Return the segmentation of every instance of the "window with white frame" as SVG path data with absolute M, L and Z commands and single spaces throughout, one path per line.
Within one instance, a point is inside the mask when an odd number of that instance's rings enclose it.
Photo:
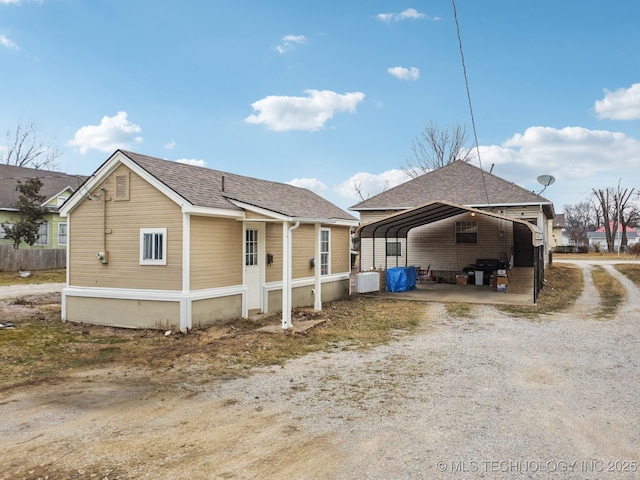
M 67 223 L 65 222 L 61 222 L 59 223 L 58 224 L 58 245 L 66 245 L 67 243 Z
M 167 261 L 167 228 L 142 228 L 140 231 L 140 265 L 166 265 Z
M 6 239 L 6 231 L 2 223 L 0 223 L 0 239 Z M 5 226 L 11 228 L 15 227 L 14 226 L 14 224 L 9 223 L 5 223 Z
M 331 233 L 329 229 L 321 229 L 320 234 L 320 271 L 321 275 L 330 275 L 330 233 Z
M 468 243 L 476 244 L 478 236 L 478 226 L 476 221 L 457 221 L 455 225 L 456 241 L 457 244 Z
M 48 245 L 49 241 L 49 226 L 48 222 L 44 222 L 39 225 L 39 228 L 37 234 L 37 238 L 35 244 L 36 245 Z
M 388 241 L 386 244 L 386 256 L 394 256 L 399 257 L 402 255 L 401 250 L 401 242 L 399 241 Z
M 258 229 L 247 229 L 245 236 L 245 266 L 253 266 L 258 265 Z

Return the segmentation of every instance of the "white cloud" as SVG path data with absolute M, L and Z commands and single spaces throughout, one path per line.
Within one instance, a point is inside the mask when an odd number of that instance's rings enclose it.
M 558 181 L 544 192 L 544 196 L 553 201 L 558 212 L 567 204 L 574 204 L 589 198 L 592 188 L 604 188 L 616 186 L 621 179 L 622 185 L 628 187 L 637 187 L 640 183 L 640 175 L 637 169 L 637 160 L 640 156 L 640 141 L 622 133 L 574 127 L 559 129 L 548 127 L 529 127 L 524 133 L 515 135 L 500 145 L 481 146 L 479 148 L 484 170 L 489 170 L 495 163 L 494 174 L 538 193 L 543 188 L 535 181 L 539 175 L 546 174 L 553 175 Z
M 387 69 L 388 73 L 397 78 L 401 80 L 415 80 L 419 79 L 419 69 L 415 67 L 405 68 L 407 67 L 403 67 L 397 66 L 399 67 L 392 67 Z
M 357 104 L 363 101 L 365 95 L 360 92 L 355 92 L 340 94 L 332 91 L 306 90 L 307 97 L 272 96 L 268 96 L 251 104 L 252 108 L 260 113 L 245 118 L 245 122 L 253 124 L 265 124 L 269 130 L 276 131 L 302 130 L 311 131 L 316 131 L 324 127 L 325 123 L 333 117 L 336 112 L 346 111 L 351 113 L 355 111 Z
M 321 195 L 327 190 L 327 186 L 321 181 L 317 179 L 313 178 L 296 178 L 286 183 L 297 187 L 304 188 L 310 190 L 319 195 Z
M 0 0 L 0 4 L 17 4 L 21 3 L 22 0 Z
M 306 37 L 303 35 L 287 35 L 282 38 L 282 44 L 275 47 L 277 51 L 282 54 L 290 52 L 294 50 L 296 46 L 302 44 L 306 43 Z
M 396 22 L 406 20 L 417 20 L 425 18 L 434 21 L 438 21 L 442 19 L 439 17 L 430 17 L 425 14 L 420 12 L 413 8 L 409 8 L 399 13 L 394 12 L 392 13 L 382 13 L 375 16 L 377 20 L 387 23 Z
M 179 163 L 191 165 L 195 166 L 204 167 L 208 164 L 205 160 L 191 159 L 177 159 L 176 162 Z
M 75 134 L 73 139 L 68 142 L 68 144 L 79 148 L 80 153 L 84 154 L 89 150 L 93 149 L 105 152 L 111 152 L 120 148 L 126 149 L 142 142 L 143 138 L 134 134 L 141 132 L 141 127 L 129 121 L 126 112 L 118 112 L 116 116 L 112 117 L 104 116 L 101 121 L 100 125 L 92 125 L 81 127 Z
M 493 167 L 493 174 L 539 194 L 543 188 L 536 180 L 538 176 L 545 174 L 554 176 L 557 181 L 541 194 L 553 202 L 556 212 L 560 213 L 564 205 L 573 204 L 589 199 L 593 188 L 616 187 L 620 181 L 623 188 L 638 188 L 640 184 L 640 172 L 637 167 L 640 156 L 640 140 L 621 133 L 601 130 L 591 130 L 581 127 L 568 127 L 560 129 L 536 126 L 514 135 L 499 145 L 487 145 L 479 147 L 483 170 L 488 171 Z M 379 174 L 360 172 L 332 188 L 337 196 L 351 202 L 349 206 L 361 201 L 354 185 L 359 185 L 365 199 L 410 179 L 402 170 L 390 170 Z M 476 159 L 472 164 L 479 165 Z
M 347 180 L 334 187 L 334 192 L 339 196 L 354 202 L 363 200 L 358 193 L 358 189 L 365 199 L 378 194 L 388 189 L 410 180 L 410 177 L 403 171 L 399 169 L 392 169 L 379 174 L 375 174 L 364 172 L 358 172 Z
M 12 49 L 18 50 L 19 49 L 17 44 L 4 35 L 0 34 L 0 45 L 1 45 L 7 48 Z
M 604 119 L 623 120 L 631 120 L 640 119 L 640 83 L 636 83 L 627 89 L 621 88 L 613 92 L 605 89 L 605 97 L 601 100 L 597 100 L 595 104 L 595 108 L 598 118 Z
M 171 150 L 175 147 L 176 143 L 173 139 L 172 140 L 164 145 L 164 148 Z

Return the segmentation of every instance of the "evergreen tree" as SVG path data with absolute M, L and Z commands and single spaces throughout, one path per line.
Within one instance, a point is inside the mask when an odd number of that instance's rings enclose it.
M 41 179 L 35 178 L 29 178 L 23 182 L 19 181 L 17 187 L 20 194 L 16 206 L 19 216 L 19 221 L 13 225 L 5 223 L 2 225 L 5 231 L 5 237 L 12 240 L 15 249 L 18 249 L 21 242 L 23 241 L 29 245 L 35 244 L 38 238 L 38 231 L 44 219 L 46 208 L 42 206 L 45 198 L 40 192 L 42 185 Z

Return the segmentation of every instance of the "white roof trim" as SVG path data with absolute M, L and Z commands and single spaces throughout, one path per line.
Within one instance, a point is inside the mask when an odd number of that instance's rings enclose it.
M 98 187 L 120 164 L 124 165 L 149 183 L 181 207 L 191 204 L 188 201 L 169 188 L 138 165 L 121 152 L 117 151 L 79 188 L 86 193 L 76 192 L 60 209 L 60 215 L 65 216 L 76 207 L 79 203 L 85 199 L 86 195 Z

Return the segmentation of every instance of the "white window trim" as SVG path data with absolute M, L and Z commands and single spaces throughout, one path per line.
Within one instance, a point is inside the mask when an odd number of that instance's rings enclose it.
M 6 231 L 4 227 L 2 226 L 2 222 L 0 222 L 0 239 L 6 239 Z M 15 224 L 7 222 L 5 222 L 6 226 L 13 228 Z
M 322 276 L 331 275 L 331 229 L 327 228 L 321 228 L 320 231 L 320 270 Z M 322 249 L 322 232 L 328 232 L 328 251 L 323 253 Z M 326 273 L 322 273 L 322 258 L 323 254 L 327 254 L 327 269 Z
M 45 246 L 49 245 L 49 222 L 46 221 L 41 223 L 39 228 L 41 228 L 43 224 L 46 228 L 45 227 L 46 232 L 43 234 L 38 233 L 38 235 L 36 241 L 34 245 L 41 246 Z M 43 236 L 46 241 L 40 241 Z
M 167 228 L 140 228 L 140 265 L 167 265 Z M 144 237 L 149 234 L 162 234 L 162 243 L 163 255 L 161 259 L 144 259 Z
M 67 245 L 68 239 L 68 234 L 67 223 L 65 222 L 59 222 L 58 225 L 58 240 L 57 238 L 58 245 Z M 65 231 L 64 235 L 65 239 L 65 243 L 61 243 L 60 239 L 61 235 L 61 227 L 64 226 Z
M 387 257 L 402 257 L 402 242 L 399 240 L 387 240 L 385 247 L 385 253 Z M 391 253 L 389 253 L 389 248 L 392 244 L 396 249 L 396 253 L 395 254 Z

